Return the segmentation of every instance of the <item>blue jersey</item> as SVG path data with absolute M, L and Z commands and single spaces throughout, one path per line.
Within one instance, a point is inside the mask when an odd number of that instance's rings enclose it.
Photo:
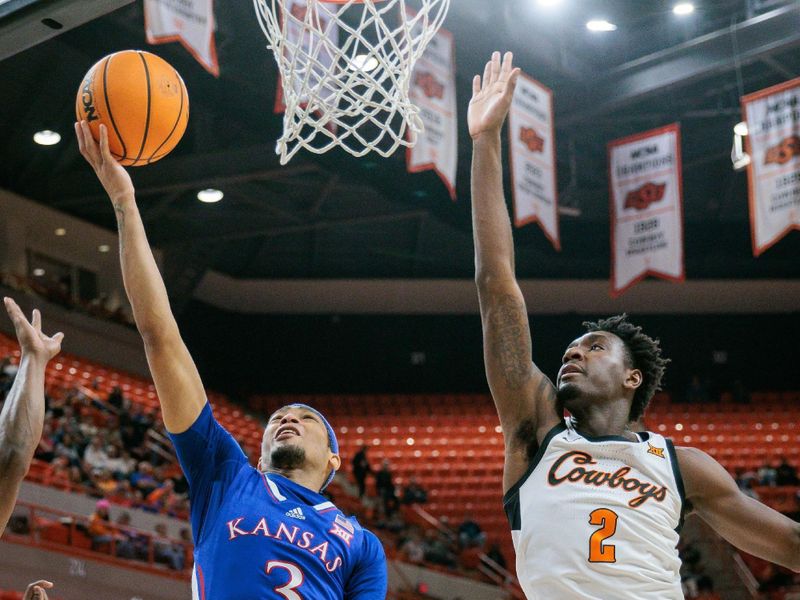
M 386 556 L 379 541 L 371 532 L 362 528 L 355 519 L 346 517 L 326 498 L 280 475 L 262 473 L 251 466 L 237 443 L 215 420 L 207 403 L 193 425 L 185 433 L 170 435 L 189 484 L 191 521 L 195 543 L 192 589 L 194 600 L 385 600 L 387 585 Z

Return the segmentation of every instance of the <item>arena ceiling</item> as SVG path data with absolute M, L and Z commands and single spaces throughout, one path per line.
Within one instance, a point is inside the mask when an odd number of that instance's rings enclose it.
M 740 120 L 739 96 L 800 75 L 800 2 L 777 0 L 696 0 L 696 13 L 681 19 L 671 13 L 672 2 L 661 0 L 564 0 L 547 10 L 531 0 L 455 0 L 446 24 L 456 38 L 459 98 L 459 171 L 455 204 L 435 174 L 406 174 L 403 152 L 389 159 L 352 158 L 337 151 L 321 157 L 300 153 L 287 167 L 281 167 L 273 151 L 282 120 L 272 112 L 278 75 L 249 2 L 216 2 L 217 48 L 222 76 L 214 79 L 178 44 L 149 46 L 144 39 L 142 2 L 113 2 L 8 0 L 0 5 L 0 100 L 0 187 L 110 229 L 115 225 L 108 203 L 71 137 L 74 95 L 84 72 L 103 55 L 126 48 L 147 48 L 169 60 L 186 80 L 191 102 L 190 128 L 176 151 L 161 163 L 132 171 L 151 241 L 165 250 L 170 291 L 187 299 L 207 269 L 238 278 L 470 278 L 473 270 L 469 196 L 470 145 L 465 122 L 471 79 L 494 49 L 515 51 L 517 64 L 555 91 L 562 253 L 554 251 L 535 224 L 515 231 L 520 278 L 605 279 L 609 272 L 609 231 L 605 144 L 615 138 L 677 121 L 682 125 L 687 278 L 692 279 L 792 279 L 800 275 L 800 234 L 794 232 L 760 258 L 752 258 L 745 175 L 731 170 L 732 126 Z M 58 10 L 79 25 L 13 55 L 11 33 L 27 23 L 26 40 L 54 35 L 38 25 L 45 12 Z M 40 128 L 60 131 L 65 139 L 50 149 L 34 145 L 31 135 Z M 586 19 L 600 15 L 619 25 L 616 32 L 597 35 L 584 29 Z M 195 192 L 207 186 L 224 190 L 225 201 L 211 206 L 198 204 Z M 2 17 L 3 4 L 31 5 L 15 16 Z M 92 19 L 88 13 L 102 3 L 95 15 L 119 5 L 118 9 Z M 87 12 L 85 25 L 75 16 Z

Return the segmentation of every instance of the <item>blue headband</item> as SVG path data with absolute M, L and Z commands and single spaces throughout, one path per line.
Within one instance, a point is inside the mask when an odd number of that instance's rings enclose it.
M 339 453 L 339 445 L 334 431 L 332 427 L 325 417 L 317 410 L 307 405 L 301 403 L 289 404 L 288 407 L 293 407 L 302 408 L 310 411 L 319 417 L 327 429 L 329 446 L 332 453 L 338 455 Z M 332 469 L 319 492 L 321 492 L 328 486 L 333 479 L 336 471 Z

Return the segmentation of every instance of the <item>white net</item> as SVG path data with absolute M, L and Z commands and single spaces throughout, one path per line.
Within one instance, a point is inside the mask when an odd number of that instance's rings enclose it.
M 284 132 L 275 149 L 284 165 L 302 148 L 320 154 L 339 146 L 355 156 L 362 156 L 373 151 L 388 157 L 400 146 L 413 147 L 423 129 L 418 108 L 409 100 L 409 90 L 414 66 L 441 25 L 449 8 L 450 0 L 350 0 L 339 2 L 316 0 L 254 0 L 257 16 L 278 64 L 282 81 L 284 113 Z

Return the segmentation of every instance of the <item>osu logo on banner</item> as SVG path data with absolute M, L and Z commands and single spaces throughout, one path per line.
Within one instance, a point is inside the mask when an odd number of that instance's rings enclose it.
M 800 136 L 795 135 L 786 138 L 777 145 L 767 150 L 765 157 L 765 164 L 785 164 L 794 157 L 800 155 Z
M 520 131 L 520 141 L 525 144 L 530 151 L 542 153 L 544 150 L 544 140 L 532 127 L 522 127 Z
M 443 99 L 444 95 L 444 85 L 437 80 L 433 74 L 423 71 L 416 74 L 414 83 L 423 90 L 424 94 L 429 98 Z
M 628 193 L 625 200 L 624 208 L 628 209 L 631 208 L 638 210 L 644 210 L 654 203 L 660 201 L 664 198 L 666 183 L 658 184 L 648 182 L 639 188 Z

